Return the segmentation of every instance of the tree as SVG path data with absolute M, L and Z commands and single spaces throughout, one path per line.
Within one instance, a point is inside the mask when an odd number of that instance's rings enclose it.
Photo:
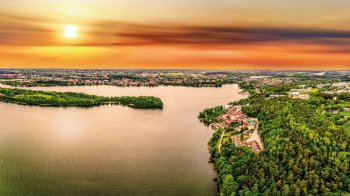
M 228 194 L 228 196 L 232 194 L 233 193 L 235 193 L 238 188 L 238 185 L 236 181 L 235 183 L 233 176 L 230 174 L 229 174 L 225 176 L 224 179 L 222 186 L 222 195 L 227 196 Z

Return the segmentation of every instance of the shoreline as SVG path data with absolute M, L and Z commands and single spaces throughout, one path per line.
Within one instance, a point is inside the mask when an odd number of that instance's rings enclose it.
M 210 153 L 210 151 L 212 148 L 209 144 L 209 142 L 212 138 L 214 133 L 216 133 L 218 128 L 213 127 L 212 125 L 216 123 L 212 123 L 208 125 L 208 127 L 212 132 L 212 133 L 207 143 L 208 151 L 209 155 L 209 160 L 208 162 L 212 170 L 215 177 L 215 178 L 211 179 L 216 182 L 217 187 L 217 191 L 220 195 L 221 191 L 221 188 L 219 182 L 219 174 L 216 168 L 215 164 L 212 159 L 212 157 Z M 250 97 L 251 95 L 249 92 L 245 91 L 241 88 L 238 85 L 238 87 L 241 91 L 237 93 L 239 94 L 248 96 L 245 99 Z M 222 138 L 221 139 L 220 137 L 219 142 L 221 142 Z M 222 135 L 224 135 L 225 131 L 224 131 Z M 220 147 L 218 149 L 220 152 Z M 223 106 L 225 105 L 220 105 Z
M 87 85 L 63 85 L 43 86 L 38 85 L 34 86 L 16 85 L 10 85 L 0 82 L 0 87 L 7 88 L 18 88 L 22 89 L 39 88 L 61 87 L 89 87 L 108 86 L 113 87 L 128 88 L 132 87 L 137 88 L 144 88 L 144 87 L 148 88 L 167 87 L 180 87 L 199 88 L 221 88 L 226 85 L 232 85 L 237 84 L 238 86 L 238 82 L 230 83 L 225 83 L 220 86 L 210 86 L 212 85 L 204 86 L 198 86 L 184 85 L 180 85 L 164 84 L 151 86 L 149 85 L 128 85 L 130 86 L 124 85 L 111 85 L 107 84 Z M 240 92 L 237 94 L 245 94 L 245 92 Z
M 216 184 L 217 188 L 217 192 L 220 193 L 220 188 L 221 190 L 220 186 L 218 182 L 219 179 L 219 175 L 215 167 L 215 165 L 211 158 L 210 151 L 211 148 L 208 142 L 207 141 L 207 146 L 208 152 L 210 156 L 209 157 L 208 163 L 215 177 L 212 179 Z M 209 138 L 209 142 L 210 140 L 211 139 L 213 135 L 216 131 L 212 125 L 213 125 L 213 123 L 208 126 L 208 127 L 212 132 L 211 137 Z

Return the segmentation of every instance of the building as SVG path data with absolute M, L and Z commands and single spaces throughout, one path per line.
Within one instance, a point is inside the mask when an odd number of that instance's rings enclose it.
M 310 99 L 309 94 L 298 91 L 291 91 L 290 96 L 291 98 L 298 99 L 309 99 L 309 97 Z
M 245 136 L 250 134 L 250 131 L 246 130 L 245 131 L 244 130 L 242 134 L 245 135 Z
M 274 98 L 283 97 L 287 95 L 270 95 L 269 98 Z
M 334 115 L 335 115 L 339 112 L 336 110 L 330 110 L 328 111 Z
M 248 126 L 247 125 L 248 130 L 254 130 L 256 128 L 257 122 L 256 121 L 251 119 L 247 119 L 247 122 Z

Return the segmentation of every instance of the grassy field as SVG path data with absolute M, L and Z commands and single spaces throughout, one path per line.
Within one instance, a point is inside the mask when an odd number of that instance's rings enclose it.
M 231 137 L 227 135 L 225 135 L 222 142 L 223 143 L 231 142 Z
M 346 116 L 350 117 L 350 111 L 346 111 L 342 112 L 343 115 Z
M 318 92 L 318 89 L 312 89 L 308 92 L 310 93 L 314 93 Z
M 343 126 L 347 131 L 350 135 L 350 122 L 349 122 L 344 125 Z
M 189 75 L 185 73 L 164 73 L 166 74 L 162 74 L 162 76 L 172 78 L 176 78 L 185 77 Z
M 53 97 L 52 95 L 42 94 L 37 93 L 39 94 L 26 95 L 22 94 L 18 95 L 15 96 L 19 98 L 21 97 L 24 97 L 37 98 L 49 99 Z

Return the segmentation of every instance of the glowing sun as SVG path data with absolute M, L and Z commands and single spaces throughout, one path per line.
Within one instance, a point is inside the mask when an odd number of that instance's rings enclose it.
M 73 38 L 77 37 L 77 27 L 72 25 L 66 25 L 68 26 L 64 26 L 64 36 L 67 38 Z

